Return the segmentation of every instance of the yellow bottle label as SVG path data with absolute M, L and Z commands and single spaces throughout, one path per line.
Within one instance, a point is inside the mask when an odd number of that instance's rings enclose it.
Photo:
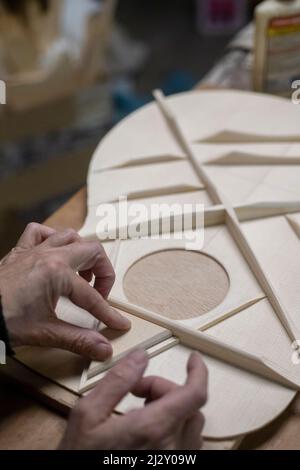
M 281 17 L 273 18 L 269 23 L 267 30 L 267 47 L 266 56 L 267 58 L 265 70 L 265 90 L 270 93 L 285 94 L 290 92 L 292 83 L 295 80 L 300 79 L 300 14 L 287 17 Z

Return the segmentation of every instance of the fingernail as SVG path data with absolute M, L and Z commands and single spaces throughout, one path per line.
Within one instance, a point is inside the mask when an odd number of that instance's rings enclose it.
M 123 328 L 127 330 L 131 328 L 131 321 L 127 318 L 124 316 L 120 314 L 119 313 L 119 318 L 122 329 Z
M 146 359 L 147 359 L 147 355 L 145 351 L 141 349 L 137 349 L 139 350 L 135 350 L 130 353 L 129 352 L 128 358 L 129 358 L 135 362 L 139 364 L 141 363 L 145 363 Z
M 128 319 L 124 317 L 122 318 L 122 322 L 124 326 L 124 328 L 129 329 L 131 328 L 131 321 Z
M 102 352 L 104 352 L 107 357 L 110 357 L 112 355 L 113 351 L 112 346 L 108 343 L 102 343 L 101 348 L 102 348 Z

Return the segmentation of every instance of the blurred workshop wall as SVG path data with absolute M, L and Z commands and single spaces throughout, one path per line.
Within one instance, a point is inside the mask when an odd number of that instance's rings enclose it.
M 0 256 L 10 249 L 28 221 L 32 219 L 41 221 L 66 198 L 85 183 L 88 164 L 93 151 L 112 121 L 112 105 L 107 81 L 106 58 L 106 48 L 113 28 L 116 0 L 0 0 L 0 78 L 6 84 L 6 105 L 0 105 Z

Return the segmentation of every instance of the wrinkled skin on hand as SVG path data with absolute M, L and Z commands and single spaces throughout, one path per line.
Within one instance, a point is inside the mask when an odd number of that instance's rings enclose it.
M 201 448 L 201 434 L 204 424 L 204 418 L 199 409 L 205 404 L 207 397 L 207 370 L 199 354 L 194 352 L 187 363 L 187 379 L 185 384 L 180 386 L 159 377 L 143 377 L 148 361 L 144 351 L 136 351 L 130 354 L 109 371 L 89 395 L 80 399 L 76 406 L 71 414 L 67 429 L 60 445 L 60 449 L 71 450 L 125 450 L 151 449 L 170 450 L 196 450 Z M 140 409 L 133 410 L 123 415 L 113 414 L 114 407 L 130 392 L 145 399 L 145 405 Z
M 73 229 L 59 232 L 38 224 L 29 224 L 16 246 L 0 263 L 0 291 L 4 316 L 12 347 L 30 345 L 60 348 L 74 352 L 94 360 L 105 361 L 112 353 L 112 347 L 106 338 L 96 331 L 77 327 L 58 319 L 55 310 L 58 300 L 62 296 L 69 298 L 73 303 L 87 311 L 108 326 L 118 330 L 130 329 L 130 323 L 108 304 L 106 300 L 114 282 L 115 276 L 113 268 L 100 243 L 83 241 Z M 94 286 L 89 285 L 94 274 L 95 278 Z

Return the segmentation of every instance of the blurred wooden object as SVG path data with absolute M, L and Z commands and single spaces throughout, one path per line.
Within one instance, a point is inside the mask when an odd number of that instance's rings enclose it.
M 65 147 L 54 156 L 41 155 L 41 163 L 36 161 L 33 168 L 31 155 L 26 153 L 28 148 L 39 142 L 33 139 L 45 138 L 52 133 L 59 133 L 57 137 L 60 141 L 69 139 L 68 132 L 80 124 L 83 115 L 87 114 L 84 108 L 87 94 L 103 104 L 103 108 L 107 111 L 108 93 L 105 85 L 106 75 L 104 61 L 107 42 L 112 28 L 116 0 L 104 0 L 98 13 L 91 14 L 86 22 L 86 30 L 83 34 L 83 42 L 80 57 L 76 60 L 64 54 L 49 67 L 40 68 L 41 58 L 60 39 L 61 29 L 62 0 L 49 0 L 49 8 L 45 11 L 41 9 L 37 0 L 27 0 L 24 4 L 27 16 L 17 16 L 5 10 L 1 1 L 0 6 L 0 79 L 5 80 L 7 92 L 7 104 L 0 107 L 0 142 L 7 146 L 3 149 L 6 158 L 8 148 L 12 147 L 13 159 L 17 159 L 9 175 L 1 180 L 2 201 L 0 205 L 0 255 L 10 249 L 16 241 L 15 237 L 23 228 L 18 216 L 23 211 L 29 211 L 45 202 L 70 193 L 84 184 L 89 160 L 96 144 L 97 137 L 85 140 L 72 150 L 74 146 Z M 98 122 L 100 139 L 103 122 Z M 103 118 L 109 121 L 110 115 Z
M 61 6 L 61 0 L 51 0 L 49 9 L 45 10 L 41 10 L 40 6 L 36 0 L 27 0 L 24 4 L 24 17 L 14 14 L 6 9 L 1 3 L 0 8 L 0 45 L 2 64 L 9 75 L 15 75 L 34 71 L 38 66 L 38 59 L 47 49 L 59 34 L 59 21 Z
M 2 110 L 2 120 L 8 112 L 23 112 L 33 108 L 73 94 L 79 89 L 104 76 L 103 63 L 105 48 L 111 27 L 116 0 L 105 0 L 99 13 L 91 15 L 87 22 L 80 59 L 76 60 L 63 53 L 50 67 L 41 68 L 41 59 L 56 40 L 60 40 L 60 18 L 62 7 L 62 2 L 58 0 L 51 0 L 49 10 L 45 12 L 39 9 L 35 0 L 30 0 L 26 3 L 27 9 L 26 19 L 16 17 L 3 10 L 3 6 L 0 10 L 0 67 L 2 64 L 1 78 L 5 80 L 7 88 L 7 105 Z
M 105 0 L 99 13 L 93 15 L 88 19 L 81 56 L 78 61 L 72 60 L 68 55 L 63 54 L 50 66 L 42 68 L 39 63 L 41 58 L 47 50 L 60 36 L 59 18 L 61 13 L 61 0 L 50 0 L 51 7 L 47 12 L 39 11 L 36 0 L 28 0 L 28 17 L 26 21 L 22 18 L 18 18 L 4 11 L 0 4 L 0 79 L 5 81 L 6 86 L 7 104 L 0 107 L 0 142 L 9 142 L 61 129 L 71 124 L 74 119 L 77 93 L 96 82 L 105 80 L 106 74 L 104 63 L 106 46 L 112 27 L 116 0 Z

